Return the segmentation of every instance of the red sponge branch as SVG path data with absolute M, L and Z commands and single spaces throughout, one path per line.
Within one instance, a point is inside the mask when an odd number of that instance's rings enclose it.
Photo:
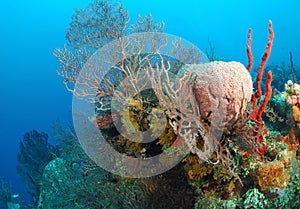
M 268 72 L 266 83 L 266 93 L 261 105 L 260 106 L 257 113 L 256 117 L 256 121 L 257 119 L 258 123 L 261 123 L 262 119 L 262 114 L 266 107 L 268 103 L 270 98 L 271 98 L 272 92 L 271 81 L 272 83 L 272 73 L 273 72 L 269 71 Z
M 250 72 L 252 68 L 253 64 L 253 57 L 251 49 L 252 41 L 252 31 L 251 27 L 248 31 L 248 35 L 247 48 L 248 65 L 247 68 L 248 72 Z
M 262 58 L 259 68 L 256 80 L 256 93 L 252 97 L 252 109 L 253 111 L 250 116 L 252 120 L 256 122 L 255 127 L 254 125 L 253 135 L 256 141 L 259 145 L 256 151 L 259 155 L 264 155 L 266 150 L 266 146 L 263 142 L 263 136 L 268 134 L 268 130 L 267 130 L 266 126 L 263 126 L 262 121 L 262 115 L 272 95 L 272 88 L 271 84 L 272 80 L 272 72 L 270 71 L 268 72 L 266 82 L 266 91 L 265 96 L 259 108 L 256 107 L 257 101 L 262 95 L 261 82 L 264 70 L 264 68 L 269 57 L 271 52 L 271 49 L 274 37 L 274 34 L 271 21 L 269 21 L 269 36 L 268 41 L 265 52 Z M 252 68 L 253 58 L 251 50 L 252 38 L 252 34 L 251 36 L 252 31 L 250 28 L 248 31 L 247 53 L 248 59 L 248 64 L 247 69 L 249 73 Z M 244 158 L 248 156 L 248 152 L 245 152 Z
M 262 58 L 256 80 L 256 93 L 252 98 L 252 109 L 255 109 L 256 107 L 257 99 L 258 99 L 262 96 L 261 83 L 262 78 L 264 70 L 264 68 L 269 57 L 271 52 L 271 49 L 274 37 L 274 31 L 273 33 L 272 23 L 270 19 L 269 24 L 269 35 L 268 42 L 266 48 L 266 50 Z

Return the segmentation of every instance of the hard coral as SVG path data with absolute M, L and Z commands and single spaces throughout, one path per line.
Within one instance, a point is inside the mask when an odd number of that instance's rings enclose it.
M 290 105 L 294 106 L 298 106 L 298 108 L 299 110 L 300 100 L 300 84 L 294 83 L 290 80 L 289 79 L 285 85 L 285 93 L 287 97 L 286 102 Z M 299 119 L 298 121 L 300 121 L 299 113 L 299 115 L 297 115 L 299 111 L 295 107 L 295 110 L 293 106 L 293 116 L 295 120 L 295 115 L 297 119 Z
M 300 110 L 299 105 L 296 106 L 295 104 L 292 108 L 292 112 L 295 125 L 294 128 L 294 132 L 296 139 L 297 137 L 299 142 L 300 134 Z
M 285 85 L 285 90 L 287 93 L 295 95 L 300 94 L 300 84 L 296 83 L 292 83 L 294 82 L 290 80 L 289 79 Z
M 293 107 L 292 105 L 292 110 L 293 118 L 298 127 L 300 127 L 299 125 L 300 121 L 300 110 L 298 106 L 294 105 Z
M 262 191 L 268 191 L 269 188 L 278 188 L 282 189 L 286 187 L 288 184 L 290 177 L 290 176 L 285 168 L 283 163 L 280 161 L 273 161 L 266 164 L 262 165 L 258 167 L 256 172 L 257 176 L 257 182 L 260 187 Z
M 205 176 L 212 173 L 213 171 L 213 167 L 211 164 L 203 163 L 199 162 L 198 157 L 194 155 L 190 154 L 186 159 L 187 163 L 185 167 L 186 167 L 186 170 L 188 170 L 188 175 L 189 179 L 195 181 L 199 181 Z

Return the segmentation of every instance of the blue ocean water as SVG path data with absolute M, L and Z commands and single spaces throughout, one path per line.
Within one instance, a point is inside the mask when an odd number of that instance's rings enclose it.
M 58 119 L 65 124 L 71 121 L 70 115 L 71 107 L 71 94 L 66 91 L 61 78 L 57 76 L 56 70 L 59 66 L 52 53 L 56 47 L 61 47 L 66 43 L 65 36 L 65 31 L 71 21 L 71 17 L 74 12 L 74 8 L 83 8 L 91 2 L 86 0 L 42 0 L 12 1 L 2 1 L 0 8 L 0 58 L 1 62 L 0 73 L 0 143 L 0 174 L 13 183 L 14 190 L 24 195 L 25 191 L 16 172 L 18 144 L 25 132 L 34 129 L 52 134 L 50 126 Z M 143 15 L 151 13 L 156 20 L 163 20 L 166 24 L 166 32 L 182 37 L 189 41 L 194 43 L 203 51 L 209 50 L 209 42 L 213 43 L 217 55 L 225 60 L 235 60 L 247 65 L 246 46 L 248 28 L 253 28 L 253 41 L 252 46 L 255 67 L 259 64 L 266 45 L 268 34 L 268 21 L 272 19 L 275 36 L 272 52 L 268 64 L 289 63 L 289 51 L 293 52 L 295 65 L 300 65 L 300 2 L 296 0 L 283 1 L 277 0 L 258 1 L 260 0 L 246 1 L 231 0 L 227 1 L 217 0 L 206 1 L 198 0 L 166 0 L 138 1 L 122 0 L 124 7 L 128 9 L 131 22 L 136 20 L 139 13 Z

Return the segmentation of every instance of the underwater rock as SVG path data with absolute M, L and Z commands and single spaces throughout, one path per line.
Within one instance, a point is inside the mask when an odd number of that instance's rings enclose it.
M 250 102 L 252 94 L 252 80 L 250 75 L 244 65 L 238 62 L 230 62 L 217 61 L 209 63 L 186 65 L 182 70 L 189 70 L 196 74 L 197 77 L 195 82 L 194 89 L 195 96 L 199 107 L 201 116 L 210 122 L 212 115 L 217 114 L 213 111 L 219 111 L 220 115 L 224 114 L 224 110 L 226 110 L 226 114 L 224 124 L 225 126 L 234 124 L 247 108 L 247 104 Z

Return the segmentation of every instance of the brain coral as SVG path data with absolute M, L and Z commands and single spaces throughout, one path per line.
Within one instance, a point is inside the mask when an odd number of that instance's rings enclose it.
M 195 96 L 200 112 L 202 118 L 211 121 L 213 117 L 221 117 L 223 125 L 233 125 L 241 115 L 241 112 L 243 112 L 247 109 L 247 105 L 251 99 L 253 86 L 251 77 L 244 65 L 238 62 L 230 62 L 217 61 L 203 64 L 195 64 L 185 65 L 181 70 L 181 72 L 189 71 L 196 74 L 196 80 L 193 87 Z

